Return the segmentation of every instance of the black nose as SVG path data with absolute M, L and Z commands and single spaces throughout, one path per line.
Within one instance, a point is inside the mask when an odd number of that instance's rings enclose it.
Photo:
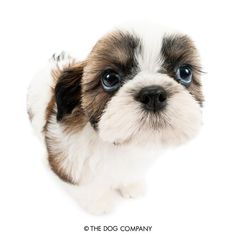
M 167 93 L 162 87 L 158 86 L 151 86 L 140 89 L 142 90 L 138 93 L 137 100 L 139 101 L 143 104 L 145 109 L 149 111 L 153 111 L 155 112 L 160 110 L 166 106 L 167 102 Z

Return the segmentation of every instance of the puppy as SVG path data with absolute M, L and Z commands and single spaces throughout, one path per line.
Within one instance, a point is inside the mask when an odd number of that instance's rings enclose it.
M 28 114 L 36 133 L 45 141 L 50 167 L 60 179 L 74 186 L 81 206 L 90 212 L 96 214 L 106 213 L 112 209 L 116 201 L 118 192 L 122 197 L 135 197 L 143 192 L 145 173 L 163 149 L 173 146 L 183 144 L 195 136 L 201 126 L 201 108 L 203 97 L 200 76 L 201 72 L 199 59 L 197 50 L 192 40 L 186 35 L 170 30 L 162 30 L 146 26 L 142 28 L 119 28 L 109 33 L 99 40 L 85 60 L 79 61 L 64 53 L 53 56 L 49 65 L 37 75 L 29 87 L 28 96 Z

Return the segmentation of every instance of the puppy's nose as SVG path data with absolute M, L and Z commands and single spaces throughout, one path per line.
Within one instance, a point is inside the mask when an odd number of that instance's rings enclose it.
M 160 86 L 148 86 L 150 87 L 146 87 L 140 90 L 139 94 L 138 92 L 137 100 L 141 102 L 146 110 L 155 112 L 160 110 L 166 106 L 167 102 L 167 92 Z

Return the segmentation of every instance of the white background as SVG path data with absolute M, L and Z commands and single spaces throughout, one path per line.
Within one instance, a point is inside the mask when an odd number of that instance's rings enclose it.
M 126 0 L 106 1 L 69 1 L 14 1 L 8 0 L 0 3 L 0 135 L 0 235 L 71 235 L 103 235 L 107 234 L 122 235 L 135 235 L 130 232 L 123 233 L 119 232 L 109 233 L 84 232 L 83 227 L 87 225 L 152 225 L 152 232 L 140 233 L 140 235 L 189 235 L 222 235 L 227 236 L 236 235 L 236 69 L 236 8 L 233 1 L 171 1 L 163 0 L 130 1 Z M 206 100 L 204 111 L 204 126 L 199 136 L 192 142 L 159 158 L 149 174 L 148 189 L 147 195 L 143 199 L 126 201 L 110 216 L 94 217 L 83 212 L 69 195 L 62 189 L 46 166 L 42 147 L 33 135 L 26 114 L 26 95 L 27 87 L 34 73 L 44 65 L 52 53 L 64 50 L 68 51 L 83 59 L 100 36 L 114 26 L 123 22 L 147 19 L 178 28 L 192 36 L 200 51 L 204 69 L 207 73 L 203 77 Z

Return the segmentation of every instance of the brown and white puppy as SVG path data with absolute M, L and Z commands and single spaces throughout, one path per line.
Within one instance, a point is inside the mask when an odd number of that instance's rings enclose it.
M 44 139 L 48 153 L 48 159 L 52 170 L 63 180 L 73 185 L 78 191 L 78 198 L 82 206 L 89 211 L 96 214 L 108 212 L 112 207 L 119 191 L 123 197 L 134 197 L 142 192 L 143 185 L 142 181 L 148 168 L 163 149 L 184 143 L 196 135 L 201 125 L 201 106 L 203 99 L 200 77 L 200 65 L 197 51 L 192 41 L 187 35 L 174 32 L 145 27 L 145 29 L 127 29 L 121 28 L 109 33 L 98 41 L 88 56 L 84 61 L 78 61 L 63 53 L 52 57 L 50 65 L 36 76 L 30 86 L 28 96 L 28 110 L 32 124 L 37 133 Z

